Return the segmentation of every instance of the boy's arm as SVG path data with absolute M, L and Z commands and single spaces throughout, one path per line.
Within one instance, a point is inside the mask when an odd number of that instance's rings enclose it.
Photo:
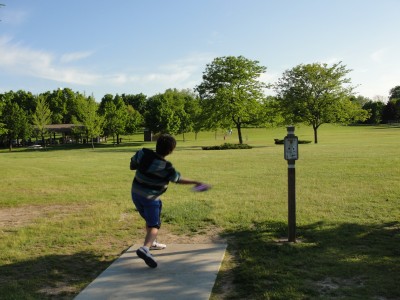
M 136 170 L 138 166 L 137 158 L 137 154 L 136 154 L 131 158 L 130 163 L 130 170 Z
M 197 186 L 202 184 L 202 182 L 197 181 L 186 178 L 182 178 L 182 177 L 176 182 L 179 184 L 193 184 Z

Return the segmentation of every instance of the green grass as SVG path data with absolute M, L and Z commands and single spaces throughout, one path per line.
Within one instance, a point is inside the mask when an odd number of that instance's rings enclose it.
M 254 148 L 239 150 L 203 151 L 200 147 L 238 142 L 235 133 L 224 141 L 222 132 L 199 133 L 197 141 L 192 134 L 185 134 L 185 143 L 178 135 L 178 148 L 169 158 L 178 170 L 186 177 L 202 180 L 213 185 L 213 189 L 206 193 L 191 193 L 187 186 L 171 185 L 164 197 L 163 220 L 165 229 L 180 234 L 199 234 L 211 226 L 220 228 L 228 241 L 228 258 L 224 261 L 213 292 L 212 299 L 400 299 L 400 291 L 397 286 L 400 279 L 400 156 L 400 128 L 366 126 L 350 127 L 323 125 L 319 131 L 319 144 L 299 145 L 299 159 L 296 164 L 297 244 L 281 242 L 287 238 L 287 164 L 283 157 L 283 146 L 274 144 L 274 138 L 282 139 L 286 134 L 286 128 L 264 129 L 243 129 L 244 142 Z M 45 151 L 0 150 L 0 162 L 2 177 L 0 188 L 0 211 L 10 211 L 22 213 L 9 222 L 0 223 L 0 299 L 21 299 L 72 298 L 136 240 L 141 240 L 143 223 L 134 210 L 130 198 L 130 185 L 133 174 L 129 169 L 129 159 L 138 148 L 153 147 L 155 143 L 143 143 L 141 135 L 123 138 L 124 143 L 118 146 L 103 145 L 93 150 L 89 147 L 55 147 Z M 313 140 L 313 131 L 308 127 L 302 126 L 294 131 L 300 140 Z M 232 276 L 234 289 L 226 291 L 224 285 Z

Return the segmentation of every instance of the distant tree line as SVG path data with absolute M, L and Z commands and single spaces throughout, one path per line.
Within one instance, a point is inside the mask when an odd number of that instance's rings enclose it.
M 49 135 L 47 124 L 77 124 L 74 134 L 86 137 L 86 141 L 92 141 L 97 137 L 112 137 L 115 143 L 119 143 L 121 135 L 131 134 L 141 129 L 146 128 L 155 134 L 159 133 L 182 134 L 185 140 L 185 133 L 192 132 L 196 134 L 203 130 L 211 130 L 237 128 L 239 143 L 242 144 L 241 128 L 245 126 L 265 126 L 304 123 L 314 128 L 314 142 L 318 143 L 317 130 L 323 123 L 352 123 L 375 124 L 397 122 L 400 118 L 400 85 L 391 89 L 388 103 L 377 101 L 360 96 L 354 96 L 354 89 L 347 75 L 350 71 L 341 63 L 331 65 L 317 63 L 297 66 L 284 72 L 282 76 L 275 84 L 267 85 L 259 80 L 260 76 L 266 72 L 266 67 L 261 66 L 258 61 L 248 59 L 241 56 L 217 57 L 206 66 L 201 83 L 192 90 L 169 89 L 164 92 L 149 97 L 143 94 L 107 94 L 97 103 L 93 97 L 66 88 L 49 91 L 36 95 L 23 90 L 0 93 L 0 143 L 12 149 L 13 144 L 26 143 L 33 138 L 43 141 Z M 273 88 L 277 96 L 266 96 L 264 92 L 268 88 Z
M 367 119 L 360 123 L 367 124 L 381 124 L 400 123 L 400 85 L 391 89 L 389 93 L 389 97 L 387 103 L 386 103 L 379 97 L 373 100 L 362 96 L 354 97 L 351 98 L 352 101 L 361 104 L 362 108 L 368 111 L 369 115 Z
M 27 144 L 29 140 L 36 139 L 42 141 L 49 136 L 47 125 L 54 124 L 72 124 L 83 125 L 84 130 L 77 126 L 73 134 L 86 137 L 87 142 L 99 136 L 110 137 L 118 144 L 120 140 L 120 135 L 131 134 L 145 127 L 155 133 L 161 133 L 168 132 L 172 134 L 181 134 L 200 129 L 194 125 L 194 117 L 198 109 L 199 102 L 194 93 L 187 90 L 168 90 L 163 93 L 148 97 L 143 94 L 127 95 L 129 94 L 115 95 L 107 94 L 97 103 L 93 96 L 87 96 L 68 88 L 64 88 L 35 95 L 30 92 L 20 90 L 15 92 L 11 91 L 0 94 L 0 144 L 9 146 L 10 150 L 14 144 Z

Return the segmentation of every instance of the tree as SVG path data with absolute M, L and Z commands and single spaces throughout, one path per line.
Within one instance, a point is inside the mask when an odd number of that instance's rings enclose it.
M 324 123 L 348 123 L 367 119 L 368 112 L 362 109 L 358 103 L 354 103 L 350 101 L 354 88 L 351 84 L 351 80 L 345 76 L 351 71 L 339 62 L 329 67 L 326 63 L 301 64 L 289 70 L 285 71 L 274 87 L 277 94 L 277 98 L 280 103 L 280 108 L 287 123 L 298 123 L 302 122 L 313 127 L 314 133 L 314 143 L 318 143 L 317 129 Z
M 259 117 L 262 106 L 261 102 L 264 97 L 262 89 L 268 87 L 265 83 L 258 81 L 261 74 L 265 73 L 266 67 L 260 66 L 258 61 L 253 61 L 240 56 L 236 57 L 232 56 L 215 58 L 212 63 L 206 65 L 206 69 L 203 73 L 203 82 L 195 88 L 200 96 L 200 101 L 204 115 L 209 119 L 208 127 L 217 127 L 229 128 L 234 124 L 238 132 L 239 144 L 243 144 L 241 129 L 243 125 L 256 124 L 260 122 Z
M 93 150 L 94 148 L 94 138 L 95 138 L 101 135 L 102 131 L 102 126 L 104 121 L 103 117 L 98 114 L 98 105 L 92 97 L 89 97 L 82 108 L 83 112 L 82 118 L 82 122 L 85 127 L 87 134 L 88 139 L 91 139 L 91 143 Z
M 3 95 L 0 95 L 0 137 L 6 135 L 7 133 L 7 129 L 5 128 L 5 124 L 3 122 L 3 109 L 5 105 L 5 102 L 3 100 Z M 1 143 L 1 139 L 0 141 Z
M 371 101 L 372 100 L 368 98 L 360 95 L 356 96 L 355 97 L 354 95 L 349 98 L 351 102 L 359 104 L 360 107 L 362 107 L 367 103 Z
M 395 99 L 400 99 L 400 85 L 398 86 L 397 86 L 391 89 L 389 95 L 389 101 Z
M 145 110 L 146 102 L 147 98 L 145 94 L 139 93 L 141 94 L 132 95 L 128 95 L 122 94 L 121 96 L 123 100 L 126 105 L 130 105 L 138 112 L 142 115 L 144 114 Z
M 132 134 L 137 131 L 138 128 L 142 125 L 143 125 L 143 118 L 141 114 L 130 105 L 128 105 L 127 108 L 127 120 L 125 128 L 125 132 L 128 134 Z
M 46 99 L 46 100 L 52 113 L 52 123 L 55 124 L 60 124 L 64 123 L 64 117 L 67 113 L 66 104 L 62 96 L 62 92 L 59 88 L 58 90 L 54 90 L 53 92 L 47 92 L 42 95 L 47 98 Z
M 153 132 L 156 133 L 183 134 L 183 140 L 185 140 L 185 133 L 192 131 L 194 127 L 194 116 L 195 94 L 189 90 L 168 89 L 162 94 L 158 94 L 149 98 L 146 103 L 144 118 L 145 120 L 145 126 Z
M 389 96 L 389 100 L 384 110 L 383 115 L 384 113 L 383 119 L 387 122 L 385 123 L 395 122 L 399 122 L 400 118 L 400 86 L 396 86 L 390 90 Z
M 111 94 L 108 94 L 104 95 L 100 102 L 99 109 L 100 114 L 104 115 L 105 113 L 105 108 L 107 103 L 114 102 L 114 96 Z
M 13 95 L 13 102 L 17 103 L 20 108 L 24 110 L 27 115 L 30 115 L 35 111 L 36 107 L 36 101 L 35 97 L 31 92 L 27 92 L 22 90 L 18 90 L 17 92 L 10 91 Z
M 33 126 L 34 125 L 36 130 L 40 135 L 42 139 L 42 142 L 46 150 L 45 135 L 48 131 L 46 127 L 47 125 L 51 124 L 51 112 L 48 105 L 47 105 L 45 97 L 43 95 L 39 95 L 37 98 L 36 110 L 32 117 Z
M 79 122 L 81 121 L 82 109 L 87 98 L 86 96 L 74 91 L 69 88 L 65 88 L 61 89 L 50 91 L 41 94 L 46 98 L 46 101 L 52 113 L 52 124 L 69 124 Z
M 265 126 L 268 127 L 274 127 L 281 126 L 285 125 L 285 120 L 283 116 L 283 113 L 280 108 L 280 103 L 277 98 L 278 97 L 272 96 L 267 96 L 265 99 L 263 104 L 264 108 L 262 111 L 262 115 L 261 115 L 260 119 L 263 120 Z
M 380 124 L 382 121 L 383 110 L 385 106 L 384 102 L 378 101 L 374 101 L 370 100 L 363 105 L 363 109 L 368 111 L 369 112 L 369 116 L 364 122 L 364 123 L 369 124 Z
M 395 122 L 397 123 L 400 119 L 400 97 L 399 99 L 395 98 L 391 98 L 384 107 L 383 110 L 382 115 L 383 123 L 391 123 Z
M 170 103 L 165 99 L 164 94 L 158 94 L 149 98 L 146 103 L 146 111 L 144 116 L 145 124 L 148 129 L 154 133 L 164 133 L 175 134 L 179 132 L 180 124 L 180 120 Z
M 114 138 L 117 137 L 117 144 L 121 143 L 120 142 L 119 135 L 124 133 L 126 126 L 128 118 L 128 114 L 127 107 L 123 100 L 121 96 L 117 95 L 115 96 L 108 94 L 102 98 L 99 108 L 100 114 L 104 116 L 104 132 L 107 136 L 112 134 L 113 138 L 114 143 L 115 142 Z
M 4 125 L 9 146 L 9 151 L 12 151 L 13 141 L 16 140 L 18 145 L 18 139 L 24 139 L 30 136 L 31 130 L 31 125 L 29 124 L 28 117 L 22 108 L 20 108 L 18 104 L 12 101 L 12 99 L 6 99 L 5 104 L 3 108 L 2 122 Z
M 167 89 L 164 94 L 164 99 L 172 109 L 174 113 L 175 118 L 179 119 L 179 127 L 176 133 L 183 135 L 183 141 L 185 141 L 185 133 L 193 131 L 193 123 L 194 121 L 192 117 L 194 101 L 195 97 L 194 93 L 189 90 Z
M 119 107 L 112 102 L 108 102 L 105 106 L 104 123 L 104 128 L 106 135 L 113 135 L 113 142 L 115 142 L 115 136 L 117 139 L 117 144 L 121 143 L 120 142 L 119 135 L 125 132 L 126 121 L 127 117 L 127 112 L 125 106 Z
M 186 98 L 185 99 L 185 110 L 190 117 L 190 124 L 191 130 L 193 130 L 195 134 L 195 138 L 197 141 L 197 136 L 200 131 L 205 128 L 204 122 L 204 118 L 202 114 L 202 110 L 200 104 L 200 99 L 194 95 L 190 94 L 192 95 Z

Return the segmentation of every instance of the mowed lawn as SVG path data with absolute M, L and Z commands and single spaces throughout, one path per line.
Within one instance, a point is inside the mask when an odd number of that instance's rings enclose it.
M 319 143 L 299 145 L 299 159 L 296 164 L 297 243 L 286 243 L 287 235 L 287 163 L 283 157 L 283 146 L 274 144 L 274 138 L 282 139 L 286 134 L 286 128 L 262 129 L 243 129 L 244 142 L 254 147 L 246 150 L 202 150 L 201 146 L 219 145 L 225 142 L 238 143 L 235 131 L 224 139 L 224 132 L 199 133 L 197 141 L 192 133 L 177 137 L 178 146 L 175 152 L 168 158 L 185 177 L 196 178 L 212 185 L 213 189 L 205 193 L 192 193 L 188 186 L 171 185 L 164 197 L 162 237 L 163 231 L 183 236 L 203 235 L 211 228 L 216 229 L 228 243 L 228 250 L 213 291 L 212 299 L 400 299 L 400 173 L 400 127 L 342 126 L 323 125 L 319 131 Z M 130 186 L 133 174 L 129 169 L 129 161 L 134 152 L 142 147 L 154 148 L 154 143 L 142 142 L 142 134 L 125 138 L 120 146 L 100 145 L 93 151 L 90 147 L 68 148 L 55 147 L 48 150 L 0 151 L 1 184 L 0 191 L 0 299 L 71 299 L 135 241 L 140 241 L 143 234 L 143 222 L 136 213 L 130 199 Z M 313 132 L 309 126 L 296 127 L 295 134 L 302 140 L 313 140 Z

